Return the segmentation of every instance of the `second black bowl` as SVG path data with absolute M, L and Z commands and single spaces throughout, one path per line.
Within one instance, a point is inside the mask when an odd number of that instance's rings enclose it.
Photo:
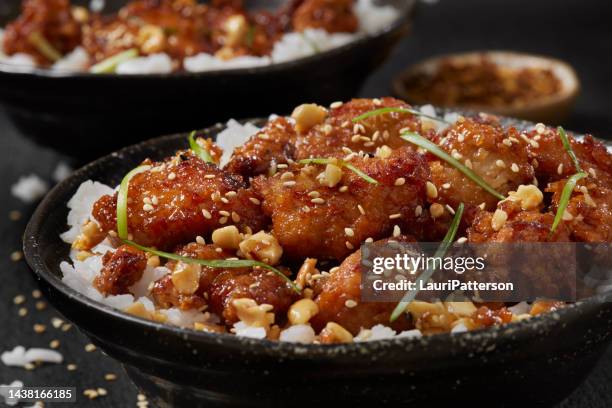
M 30 72 L 15 72 L 0 63 L 0 101 L 16 125 L 26 134 L 42 144 L 83 159 L 90 158 L 151 136 L 199 128 L 233 117 L 253 117 L 275 112 L 282 114 L 302 102 L 307 101 L 328 104 L 337 100 L 346 100 L 354 96 L 368 75 L 383 62 L 399 39 L 408 31 L 416 0 L 385 0 L 380 3 L 396 6 L 400 15 L 393 24 L 374 36 L 363 37 L 344 46 L 301 59 L 264 67 L 196 73 L 184 73 L 145 75 L 60 74 L 45 70 Z M 17 11 L 20 0 L 11 0 L 0 6 L 0 27 Z M 249 1 L 249 7 L 270 5 L 265 1 Z

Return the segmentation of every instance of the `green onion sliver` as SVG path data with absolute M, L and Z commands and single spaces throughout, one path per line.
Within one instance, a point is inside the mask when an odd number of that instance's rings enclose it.
M 145 171 L 149 170 L 151 166 L 145 165 L 136 168 L 127 173 L 122 180 L 119 189 L 117 199 L 116 217 L 117 225 L 117 232 L 120 239 L 128 239 L 128 232 L 127 207 L 129 183 L 134 176 Z
M 445 152 L 437 145 L 422 136 L 411 132 L 401 134 L 401 138 L 428 151 L 437 157 L 447 162 L 473 181 L 486 191 L 500 200 L 506 198 L 502 194 L 498 192 L 473 171 L 463 164 Z
M 213 163 L 212 157 L 208 151 L 200 146 L 195 139 L 196 131 L 192 131 L 188 138 L 189 144 L 192 151 L 202 160 L 209 163 Z
M 394 322 L 406 309 L 409 304 L 414 300 L 419 291 L 418 288 L 422 282 L 428 282 L 436 269 L 430 268 L 424 271 L 417 279 L 416 284 L 417 289 L 407 292 L 395 308 L 390 317 L 390 322 Z M 464 204 L 461 202 L 455 212 L 455 214 L 448 231 L 440 245 L 437 249 L 434 255 L 435 258 L 443 257 L 454 240 L 461 220 L 464 209 Z
M 388 113 L 408 113 L 414 115 L 424 117 L 436 121 L 445 123 L 450 125 L 453 124 L 441 118 L 425 114 L 417 110 L 412 109 L 408 108 L 390 107 L 386 107 L 370 111 L 360 115 L 352 119 L 353 123 L 362 121 L 371 117 L 378 116 Z
M 569 203 L 573 190 L 580 179 L 587 177 L 587 173 L 581 172 L 573 175 L 574 176 L 569 177 L 562 191 L 557 210 L 550 232 L 549 236 L 553 234 L 561 221 Z
M 61 53 L 53 47 L 43 35 L 39 32 L 35 31 L 28 36 L 28 41 L 43 55 L 50 60 L 55 62 L 61 59 L 62 57 Z
M 103 73 L 113 73 L 119 64 L 126 61 L 134 58 L 138 56 L 138 50 L 134 48 L 119 53 L 104 60 L 94 65 L 90 68 L 90 72 L 98 74 Z
M 146 252 L 156 255 L 163 258 L 182 262 L 190 264 L 198 264 L 206 267 L 217 268 L 231 268 L 254 267 L 258 267 L 269 270 L 285 280 L 290 287 L 299 294 L 301 293 L 300 289 L 284 274 L 279 270 L 269 265 L 262 262 L 251 260 L 204 260 L 186 257 L 171 253 L 161 251 L 140 245 L 132 241 L 125 239 L 121 239 L 124 243 Z
M 566 133 L 563 127 L 559 126 L 557 129 L 563 145 L 565 149 L 570 157 L 578 173 L 582 173 L 582 169 L 576 156 L 571 146 L 570 142 Z
M 340 166 L 345 167 L 363 179 L 367 182 L 373 184 L 378 184 L 378 181 L 368 175 L 353 165 L 342 160 L 337 159 L 315 158 L 311 158 L 309 159 L 304 159 L 299 161 L 300 164 L 335 164 Z

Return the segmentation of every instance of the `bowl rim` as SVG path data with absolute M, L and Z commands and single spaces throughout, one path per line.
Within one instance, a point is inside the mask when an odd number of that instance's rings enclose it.
M 119 74 L 115 73 L 105 74 L 99 74 L 87 72 L 56 71 L 45 68 L 30 68 L 0 62 L 0 75 L 25 75 L 30 77 L 45 78 L 81 79 L 100 78 L 107 79 L 111 78 L 144 79 L 193 78 L 208 77 L 253 75 L 272 74 L 287 70 L 303 65 L 313 64 L 344 53 L 370 42 L 398 33 L 407 32 L 409 28 L 419 0 L 404 0 L 401 8 L 393 7 L 400 12 L 392 24 L 372 34 L 364 33 L 358 36 L 346 44 L 307 56 L 282 62 L 259 66 L 239 68 L 206 70 L 197 72 L 181 71 L 166 73 L 157 73 Z
M 47 268 L 43 262 L 37 237 L 47 216 L 48 208 L 57 207 L 59 201 L 67 203 L 76 188 L 83 182 L 91 179 L 87 174 L 90 169 L 95 168 L 118 158 L 132 158 L 142 154 L 141 150 L 166 142 L 172 142 L 184 139 L 186 147 L 188 133 L 176 133 L 151 139 L 125 147 L 95 160 L 74 171 L 69 177 L 54 186 L 46 195 L 37 207 L 30 219 L 23 234 L 23 250 L 26 261 L 30 268 L 36 275 L 64 296 L 100 313 L 164 335 L 178 336 L 185 340 L 213 345 L 222 343 L 226 347 L 259 347 L 274 353 L 279 352 L 297 357 L 312 356 L 328 357 L 338 354 L 361 354 L 366 350 L 373 351 L 388 347 L 397 346 L 402 347 L 449 341 L 464 344 L 480 344 L 488 339 L 496 341 L 510 336 L 527 338 L 543 327 L 555 325 L 565 317 L 571 318 L 588 309 L 595 308 L 606 302 L 612 302 L 612 291 L 572 303 L 561 309 L 516 322 L 471 331 L 456 333 L 442 333 L 413 338 L 402 337 L 361 342 L 334 344 L 305 344 L 250 338 L 227 333 L 212 333 L 150 320 L 132 315 L 101 302 L 88 297 L 65 284 L 60 277 Z M 197 131 L 216 136 L 227 124 L 218 123 L 213 126 Z M 517 119 L 503 118 L 518 126 L 533 125 L 533 122 Z M 241 119 L 241 123 L 249 122 L 260 123 L 268 118 Z M 450 110 L 438 108 L 439 113 Z M 609 146 L 612 142 L 603 141 Z M 58 259 L 58 264 L 62 261 L 67 259 Z
M 565 72 L 569 79 L 561 78 L 557 75 L 562 87 L 558 93 L 540 98 L 523 105 L 503 105 L 499 106 L 479 105 L 443 106 L 454 109 L 463 109 L 501 112 L 503 114 L 513 114 L 537 110 L 548 107 L 570 100 L 578 95 L 581 88 L 581 83 L 577 73 L 573 66 L 561 59 L 541 54 L 499 49 L 493 49 L 441 54 L 430 57 L 412 64 L 399 73 L 393 80 L 392 86 L 395 94 L 413 103 L 420 104 L 428 103 L 412 97 L 410 93 L 404 85 L 404 81 L 416 73 L 421 72 L 428 66 L 432 65 L 437 67 L 443 60 L 463 60 L 483 56 L 489 56 L 494 59 L 499 57 L 517 60 L 545 62 Z

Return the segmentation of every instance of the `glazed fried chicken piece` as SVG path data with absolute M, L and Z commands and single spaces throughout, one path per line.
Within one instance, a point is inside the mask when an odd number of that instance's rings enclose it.
M 189 0 L 138 0 L 128 3 L 115 17 L 104 17 L 94 16 L 84 32 L 83 45 L 96 62 L 131 48 L 137 48 L 141 54 L 147 55 L 164 52 L 174 58 L 180 59 L 202 52 L 209 52 L 213 51 L 209 37 L 208 7 Z M 228 11 L 224 14 L 232 14 Z
M 288 285 L 285 280 L 268 270 L 248 268 L 215 268 L 203 266 L 199 268 L 199 276 L 197 288 L 189 293 L 181 292 L 176 288 L 171 274 L 163 277 L 156 282 L 152 290 L 152 294 L 157 304 L 162 307 L 169 307 L 174 306 L 183 309 L 198 309 L 207 304 L 208 310 L 222 317 L 227 326 L 235 323 L 238 319 L 235 308 L 232 304 L 233 299 L 248 298 L 255 300 L 259 304 L 269 304 L 273 306 L 273 311 L 279 318 L 285 315 L 289 307 L 300 296 Z M 213 260 L 218 259 L 226 259 L 236 255 L 224 250 L 219 252 L 217 246 L 191 243 L 179 250 L 180 255 L 192 258 Z M 165 265 L 174 272 L 177 267 L 185 267 L 179 263 L 172 261 Z
M 370 328 L 377 324 L 390 325 L 389 320 L 391 314 L 397 303 L 379 302 L 361 302 L 361 251 L 357 250 L 345 259 L 337 269 L 332 271 L 330 275 L 320 280 L 320 286 L 314 299 L 320 311 L 312 318 L 311 323 L 318 333 L 329 322 L 334 322 L 342 326 L 354 335 L 358 334 L 361 328 Z M 397 330 L 405 330 L 411 327 L 404 314 L 390 326 Z M 410 238 L 402 236 L 393 239 L 402 242 L 415 242 Z M 353 301 L 358 304 L 353 307 L 347 307 L 347 301 Z M 389 240 L 376 241 L 376 244 L 384 244 Z
M 81 42 L 81 25 L 73 17 L 69 0 L 25 0 L 23 3 L 22 12 L 18 19 L 7 25 L 4 35 L 4 52 L 9 55 L 17 53 L 25 53 L 34 57 L 39 64 L 48 65 L 55 61 L 42 53 L 39 48 L 34 45 L 32 36 L 40 35 L 56 50 L 61 54 L 65 54 L 73 50 Z
M 543 185 L 569 177 L 577 172 L 572 160 L 564 148 L 557 130 L 540 126 L 528 134 L 534 140 L 538 142 L 528 147 L 530 159 L 535 160 L 534 164 L 537 180 Z M 583 170 L 604 185 L 612 185 L 612 157 L 604 144 L 589 135 L 585 136 L 583 140 L 578 141 L 572 136 L 568 134 L 571 146 L 576 155 Z
M 380 99 L 354 99 L 338 106 L 334 105 L 328 111 L 324 121 L 310 128 L 305 132 L 299 132 L 295 140 L 295 160 L 316 157 L 344 157 L 352 151 L 374 154 L 385 145 L 392 150 L 409 144 L 399 137 L 401 130 L 408 130 L 424 134 L 428 133 L 422 128 L 420 118 L 408 113 L 393 112 L 372 116 L 354 124 L 353 119 L 365 113 L 384 108 L 406 108 L 410 106 L 398 99 L 388 97 Z
M 571 236 L 573 240 L 582 242 L 605 243 L 612 241 L 612 189 L 603 186 L 601 182 L 589 177 L 578 182 L 567 206 L 564 219 L 571 232 Z M 553 211 L 557 210 L 563 189 L 568 180 L 564 179 L 549 184 L 546 191 L 553 194 L 551 207 Z
M 207 236 L 214 230 L 222 226 L 234 224 L 242 231 L 248 227 L 257 232 L 267 225 L 268 219 L 262 212 L 254 194 L 246 185 L 242 177 L 219 169 L 216 165 L 204 162 L 189 151 L 180 153 L 162 162 L 151 163 L 152 168 L 133 177 L 129 185 L 127 215 L 129 232 L 137 243 L 162 249 L 172 250 L 176 245 L 191 241 L 198 235 Z M 105 232 L 116 231 L 116 206 L 117 194 L 113 196 L 105 195 L 95 203 L 92 214 Z
M 263 198 L 262 210 L 272 219 L 273 233 L 283 248 L 285 257 L 296 260 L 311 257 L 321 259 L 342 260 L 365 240 L 370 237 L 375 240 L 391 235 L 395 225 L 407 233 L 415 233 L 419 219 L 417 207 L 423 205 L 425 194 L 425 182 L 429 176 L 427 167 L 422 157 L 406 147 L 394 151 L 388 159 L 372 158 L 354 158 L 350 163 L 376 180 L 379 184 L 371 184 L 345 167 L 314 165 L 296 165 L 269 178 L 261 176 L 254 180 L 253 187 Z
M 464 278 L 470 280 L 472 274 L 481 276 L 476 280 L 487 282 L 498 282 L 511 281 L 517 283 L 521 295 L 526 299 L 543 297 L 562 298 L 570 298 L 576 295 L 576 267 L 573 247 L 569 244 L 570 240 L 570 233 L 565 223 L 560 223 L 552 235 L 551 230 L 555 214 L 548 212 L 542 212 L 537 208 L 524 210 L 518 201 L 505 200 L 499 204 L 496 212 L 481 211 L 476 216 L 474 223 L 467 231 L 468 241 L 473 244 L 486 244 L 482 246 L 473 246 L 473 249 L 486 259 L 486 267 L 483 272 L 466 272 Z M 498 293 L 481 294 L 485 300 L 502 300 L 504 296 L 517 296 L 510 293 Z M 536 247 L 527 243 L 542 243 Z
M 441 147 L 448 153 L 471 169 L 497 191 L 504 195 L 521 185 L 531 184 L 534 178 L 534 171 L 529 161 L 526 149 L 527 142 L 520 137 L 518 130 L 511 128 L 504 130 L 501 126 L 482 123 L 473 119 L 463 119 L 450 127 L 444 136 L 439 142 Z M 436 197 L 429 196 L 432 201 L 451 205 L 454 209 L 461 201 L 467 206 L 477 206 L 485 202 L 485 208 L 490 210 L 495 208 L 498 199 L 483 189 L 450 164 L 432 157 L 430 164 L 432 180 L 436 187 Z
M 292 18 L 293 28 L 297 31 L 303 31 L 310 28 L 320 28 L 325 30 L 330 33 L 345 32 L 353 32 L 357 31 L 359 24 L 358 20 L 353 11 L 353 0 L 301 0 L 294 12 Z
M 145 254 L 140 250 L 127 245 L 122 245 L 113 252 L 107 252 L 103 258 L 103 266 L 99 276 L 95 278 L 93 284 L 99 291 L 105 295 L 116 295 L 128 293 L 128 288 L 137 282 L 142 276 L 147 264 L 147 260 Z
M 259 132 L 253 136 L 244 144 L 235 149 L 225 169 L 230 172 L 242 175 L 246 179 L 257 175 L 273 173 L 278 164 L 288 164 L 294 157 L 294 145 L 296 133 L 292 124 L 285 118 L 280 117 L 267 123 L 265 127 Z

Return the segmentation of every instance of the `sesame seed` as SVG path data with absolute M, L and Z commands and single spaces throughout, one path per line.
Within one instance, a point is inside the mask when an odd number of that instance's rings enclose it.
M 86 352 L 92 352 L 96 350 L 96 346 L 94 344 L 90 343 L 84 347 L 84 348 Z
M 219 247 L 215 248 L 215 250 L 218 254 L 219 253 L 223 252 L 223 249 Z
M 69 331 L 72 327 L 72 325 L 68 323 L 66 323 L 62 325 L 61 329 L 64 333 L 65 332 Z
M 309 191 L 308 196 L 309 196 L 313 198 L 316 198 L 320 196 L 320 193 L 318 191 L 314 190 L 310 192 Z
M 311 199 L 311 202 L 315 204 L 321 204 L 325 203 L 325 200 L 321 198 L 315 198 Z
M 33 326 L 33 330 L 37 333 L 42 333 L 46 331 L 46 326 L 42 324 L 34 324 Z
M 355 300 L 349 299 L 345 301 L 345 306 L 348 308 L 352 308 L 356 307 L 358 303 Z
M 197 235 L 199 236 L 196 236 L 196 243 L 200 244 L 201 245 L 205 245 L 205 239 L 201 236 Z
M 456 149 L 453 149 L 451 153 L 451 155 L 454 159 L 459 160 L 463 157 Z
M 24 365 L 24 367 L 26 370 L 31 371 L 35 369 L 35 365 L 31 363 L 28 363 Z
M 340 190 L 338 191 L 343 193 L 348 191 L 349 189 L 349 187 L 347 186 L 342 186 L 338 189 Z
M 14 304 L 18 305 L 23 303 L 27 300 L 26 299 L 24 295 L 18 295 L 14 297 L 13 302 Z
M 395 225 L 393 229 L 392 237 L 399 237 L 401 234 L 401 230 L 399 226 L 397 225 Z
M 18 310 L 18 314 L 21 318 L 22 317 L 26 316 L 28 312 L 27 309 L 22 307 Z
M 75 371 L 77 369 L 77 365 L 75 364 L 68 364 L 66 368 L 70 371 Z
M 287 181 L 283 183 L 283 186 L 287 187 L 291 187 L 296 185 L 296 181 Z
M 13 210 L 9 212 L 9 219 L 12 221 L 16 221 L 20 219 L 21 219 L 21 212 L 17 210 Z
M 153 205 L 158 205 L 159 201 L 157 196 L 153 196 L 151 199 Z
M 280 169 L 284 169 L 288 168 L 288 165 L 283 163 L 279 164 L 277 164 L 277 168 Z
M 294 174 L 290 172 L 285 172 L 281 174 L 280 178 L 282 181 L 286 181 L 294 178 Z
M 146 396 L 143 394 L 138 394 L 137 397 L 138 401 L 144 401 L 146 400 Z
M 219 214 L 223 216 L 228 217 L 230 216 L 230 213 L 228 211 L 222 210 L 218 212 L 220 213 Z
M 354 230 L 351 228 L 345 228 L 344 231 L 346 236 L 353 237 L 354 235 Z
M 519 172 L 519 168 L 517 164 L 515 163 L 514 162 L 511 166 L 511 168 L 512 172 L 517 173 Z
M 472 169 L 472 163 L 470 159 L 466 159 L 465 162 L 465 166 L 470 169 Z
M 233 211 L 231 214 L 232 221 L 236 223 L 238 223 L 240 221 L 241 217 L 237 213 Z
M 422 210 L 423 210 L 421 205 L 418 205 L 415 209 L 415 214 L 417 217 L 421 215 L 422 214 Z
M 330 106 L 330 108 L 335 109 L 336 109 L 342 106 L 343 104 L 343 102 L 339 101 L 335 101 L 337 102 L 333 102 Z
M 167 178 L 170 180 L 174 180 L 176 178 L 176 174 L 173 172 L 171 172 L 168 176 Z
M 219 224 L 223 224 L 222 225 L 227 223 L 228 219 L 227 217 L 221 217 L 219 220 Z
M 395 186 L 401 186 L 405 184 L 405 178 L 401 177 L 399 178 L 397 178 L 394 183 Z
M 505 145 L 510 147 L 511 145 L 512 147 L 512 143 L 509 139 L 505 139 L 501 142 Z
M 252 203 L 256 205 L 260 205 L 261 203 L 262 202 L 258 199 L 254 197 L 250 197 L 249 199 Z
M 206 179 L 214 179 L 216 176 L 213 174 L 208 174 L 203 177 Z
M 227 198 L 223 197 L 220 198 L 220 199 L 224 204 L 228 204 L 229 202 L 229 200 Z
M 203 215 L 206 219 L 210 219 L 212 218 L 212 214 L 207 210 L 206 209 L 202 209 L 202 213 Z
M 262 133 L 258 135 L 258 137 L 264 140 L 269 140 L 269 136 L 267 134 L 263 133 Z
M 117 379 L 117 378 L 116 374 L 112 373 L 107 373 L 106 375 L 105 373 L 104 379 L 108 381 L 113 381 Z
M 365 242 L 367 243 L 371 243 L 374 242 L 373 238 L 371 237 L 367 237 L 369 238 L 366 238 Z
M 557 173 L 560 175 L 564 174 L 563 173 L 563 163 L 560 163 L 557 169 Z
M 10 258 L 13 262 L 17 262 L 21 260 L 23 257 L 23 253 L 20 251 L 15 251 L 11 253 Z
M 153 210 L 155 208 L 150 204 L 144 204 L 143 206 L 143 210 L 147 212 L 149 212 Z
M 97 388 L 97 392 L 100 396 L 104 396 L 107 395 L 107 390 L 103 388 Z
M 497 167 L 501 168 L 505 168 L 506 166 L 505 162 L 503 160 L 499 159 L 498 158 L 495 163 Z
M 362 215 L 365 215 L 365 211 L 363 207 L 359 204 L 358 203 L 357 207 L 359 211 Z
M 351 138 L 351 142 L 356 143 L 360 141 L 360 135 L 353 135 Z
M 401 218 L 401 214 L 400 213 L 397 213 L 389 215 L 389 219 L 396 219 Z
M 354 249 L 353 243 L 352 245 L 349 241 L 346 241 L 345 244 L 346 247 L 351 250 Z
M 427 181 L 426 186 L 426 192 L 428 197 L 433 199 L 437 198 L 438 194 L 436 186 L 431 182 L 429 181 Z
M 461 238 L 457 239 L 457 243 L 461 243 L 460 244 L 467 242 L 467 238 L 465 237 L 459 237 Z
M 57 329 L 61 327 L 64 322 L 62 319 L 55 317 L 51 319 L 51 323 L 53 327 Z
M 37 289 L 32 291 L 32 297 L 36 299 L 38 299 L 42 297 L 42 292 L 39 290 Z
M 229 191 L 225 193 L 225 196 L 228 198 L 232 198 L 236 196 L 237 196 L 237 192 L 235 191 Z
M 445 207 L 450 214 L 454 215 L 455 213 L 455 211 L 450 205 L 446 204 Z
M 449 189 L 451 185 L 450 183 L 444 183 L 442 186 L 443 189 Z
M 546 131 L 546 126 L 542 123 L 538 123 L 535 125 L 535 129 L 537 133 L 541 135 L 545 133 Z
M 597 178 L 597 176 L 596 172 L 594 168 L 589 168 L 588 171 L 590 175 L 594 178 Z
M 47 305 L 44 301 L 39 301 L 35 303 L 35 308 L 40 311 L 45 309 Z

